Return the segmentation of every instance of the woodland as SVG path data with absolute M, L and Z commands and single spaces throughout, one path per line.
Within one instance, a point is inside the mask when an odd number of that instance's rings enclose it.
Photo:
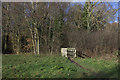
M 76 48 L 79 53 L 84 53 L 91 56 L 101 55 L 99 56 L 106 55 L 111 55 L 115 54 L 118 49 L 118 22 L 114 22 L 115 20 L 118 9 L 112 8 L 114 7 L 110 4 L 112 3 L 104 2 L 81 2 L 77 3 L 67 2 L 68 3 L 60 2 L 18 2 L 20 3 L 14 2 L 15 3 L 9 2 L 3 2 L 2 5 L 2 53 L 5 54 L 55 54 L 60 53 L 60 49 L 63 48 L 69 47 L 74 48 Z

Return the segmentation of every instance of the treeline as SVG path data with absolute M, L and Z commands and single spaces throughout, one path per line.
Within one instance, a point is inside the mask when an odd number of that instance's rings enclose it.
M 86 52 L 88 54 L 94 54 L 112 53 L 117 50 L 117 39 L 118 33 L 117 35 L 118 28 L 118 24 L 116 23 L 110 24 L 110 21 L 114 21 L 116 17 L 116 15 L 117 9 L 114 9 L 110 3 L 100 2 L 95 2 L 77 3 L 73 3 L 47 2 L 43 2 L 15 3 L 4 3 L 3 1 L 2 6 L 2 35 L 2 52 L 10 54 L 11 53 L 20 54 L 29 53 L 34 54 L 49 53 L 51 54 L 60 52 L 61 47 L 75 47 L 78 51 L 82 52 Z

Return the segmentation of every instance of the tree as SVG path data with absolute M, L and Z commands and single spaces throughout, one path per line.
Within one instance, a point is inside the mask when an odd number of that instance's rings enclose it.
M 109 4 L 111 3 L 101 2 L 86 2 L 83 9 L 83 18 L 84 22 L 85 22 L 83 26 L 89 31 L 94 30 L 99 30 L 104 28 L 106 24 L 107 23 L 108 23 L 112 20 L 114 20 L 116 11 L 117 11 L 117 9 L 113 9 L 111 5 Z

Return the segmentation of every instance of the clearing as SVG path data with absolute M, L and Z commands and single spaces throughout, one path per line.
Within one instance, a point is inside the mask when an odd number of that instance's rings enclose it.
M 118 64 L 116 61 L 116 59 L 110 60 L 103 60 L 92 58 L 80 59 L 82 58 L 75 58 L 74 60 L 81 65 L 86 68 L 91 69 L 91 70 L 96 72 L 99 75 L 96 75 L 86 70 L 79 67 L 72 63 L 66 58 L 59 55 L 42 55 L 44 54 L 38 55 L 19 55 L 14 54 L 10 55 L 2 55 L 2 77 L 5 78 L 102 78 L 100 77 L 107 78 L 117 78 L 118 76 L 117 68 Z

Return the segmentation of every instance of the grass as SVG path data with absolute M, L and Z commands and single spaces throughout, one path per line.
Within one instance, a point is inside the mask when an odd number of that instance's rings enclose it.
M 3 55 L 2 58 L 2 77 L 5 78 L 97 78 L 101 77 L 108 78 L 116 78 L 118 77 L 117 70 L 117 62 L 114 60 L 110 61 L 104 60 L 93 59 L 95 58 L 87 59 L 75 58 L 74 60 L 80 64 L 81 65 L 94 71 L 98 73 L 98 75 L 94 75 L 94 74 L 86 70 L 79 67 L 72 63 L 66 58 L 59 55 Z

